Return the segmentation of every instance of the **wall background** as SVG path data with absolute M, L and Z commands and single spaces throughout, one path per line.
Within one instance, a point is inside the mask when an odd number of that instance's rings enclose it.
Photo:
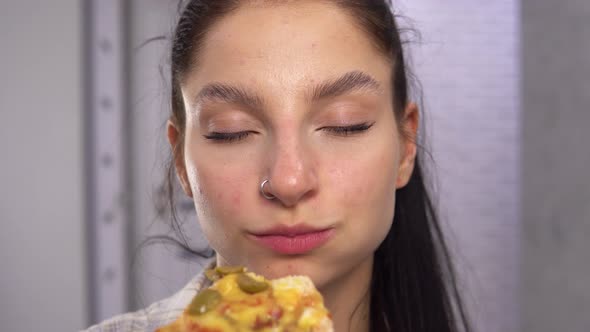
M 588 132 L 590 121 L 590 15 L 590 2 L 582 0 L 551 1 L 545 0 L 523 0 L 523 55 L 522 59 L 523 81 L 522 138 L 523 166 L 521 172 L 523 191 L 523 232 L 522 241 L 523 255 L 521 296 L 523 305 L 523 331 L 590 331 L 590 267 L 588 256 L 590 249 L 590 183 L 590 150 Z
M 520 80 L 520 3 L 514 0 L 481 1 L 459 0 L 447 1 L 424 0 L 420 1 L 397 1 L 401 14 L 407 17 L 406 25 L 414 26 L 422 36 L 412 47 L 414 68 L 422 86 L 427 137 L 434 160 L 434 172 L 437 178 L 440 212 L 456 252 L 458 270 L 463 281 L 464 293 L 477 331 L 494 332 L 519 330 L 520 319 L 519 288 L 520 242 L 521 231 L 519 181 L 521 139 Z
M 74 331 L 87 325 L 85 245 L 84 241 L 82 95 L 81 8 L 78 0 L 60 0 L 52 1 L 33 0 L 29 1 L 0 1 L 0 231 L 0 323 L 2 331 Z
M 130 99 L 131 121 L 134 145 L 133 150 L 133 182 L 135 186 L 133 196 L 136 218 L 132 232 L 135 239 L 135 247 L 140 248 L 132 254 L 133 265 L 131 273 L 135 281 L 132 285 L 134 295 L 132 299 L 134 308 L 141 308 L 182 288 L 200 269 L 203 260 L 190 258 L 174 245 L 156 242 L 142 246 L 142 242 L 150 235 L 169 234 L 168 217 L 161 215 L 159 211 L 166 199 L 162 192 L 170 150 L 166 137 L 165 125 L 169 115 L 169 84 L 167 80 L 167 54 L 170 44 L 169 37 L 172 33 L 177 12 L 177 0 L 132 0 L 130 4 L 129 38 L 130 78 Z M 195 248 L 205 246 L 206 242 L 202 238 L 192 203 L 182 192 L 176 195 L 178 212 L 185 222 L 186 233 L 193 235 L 191 243 Z M 147 41 L 157 37 L 164 37 L 164 40 Z

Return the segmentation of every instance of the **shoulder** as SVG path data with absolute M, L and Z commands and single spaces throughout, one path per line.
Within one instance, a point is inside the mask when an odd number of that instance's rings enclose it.
M 183 288 L 178 292 L 169 298 L 156 302 L 144 309 L 134 312 L 123 314 L 109 319 L 80 332 L 151 332 L 160 327 L 168 324 L 174 321 L 183 311 L 197 293 L 202 289 L 209 286 L 207 279 L 202 271 Z M 215 263 L 208 263 L 207 268 L 211 267 Z

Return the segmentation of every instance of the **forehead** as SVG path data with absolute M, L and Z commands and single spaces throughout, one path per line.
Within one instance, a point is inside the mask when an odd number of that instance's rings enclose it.
M 188 77 L 188 84 L 196 88 L 212 81 L 227 81 L 259 86 L 271 85 L 283 92 L 294 91 L 297 87 L 315 83 L 327 77 L 333 77 L 346 72 L 355 71 L 364 71 L 387 85 L 391 66 L 389 60 L 380 53 L 367 33 L 358 26 L 350 13 L 329 2 L 319 1 L 291 1 L 286 3 L 259 5 L 253 4 L 245 5 L 221 19 L 208 31 L 199 54 L 198 65 Z

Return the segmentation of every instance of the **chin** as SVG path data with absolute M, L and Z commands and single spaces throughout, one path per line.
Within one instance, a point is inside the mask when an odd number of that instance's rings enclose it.
M 268 257 L 263 259 L 251 260 L 251 264 L 247 264 L 249 269 L 257 273 L 264 275 L 266 278 L 273 279 L 279 278 L 287 276 L 304 275 L 310 277 L 318 289 L 324 283 L 327 277 L 327 273 L 329 269 L 324 268 L 327 265 L 316 257 L 309 255 L 298 255 L 296 256 L 282 256 Z

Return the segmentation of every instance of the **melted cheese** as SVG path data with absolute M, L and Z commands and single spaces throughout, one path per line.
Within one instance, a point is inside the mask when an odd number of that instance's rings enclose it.
M 323 305 L 323 300 L 308 277 L 287 277 L 271 281 L 268 289 L 252 295 L 241 290 L 237 282 L 237 274 L 230 274 L 215 282 L 211 288 L 219 292 L 222 298 L 221 302 L 216 305 L 214 309 L 200 315 L 192 316 L 185 312 L 179 320 L 170 326 L 158 330 L 158 332 L 211 332 L 215 331 L 222 332 L 228 331 L 247 332 L 257 331 L 264 332 L 277 332 L 281 331 L 300 332 L 316 332 L 332 331 L 328 311 Z M 248 276 L 260 281 L 266 281 L 263 277 L 248 272 Z

